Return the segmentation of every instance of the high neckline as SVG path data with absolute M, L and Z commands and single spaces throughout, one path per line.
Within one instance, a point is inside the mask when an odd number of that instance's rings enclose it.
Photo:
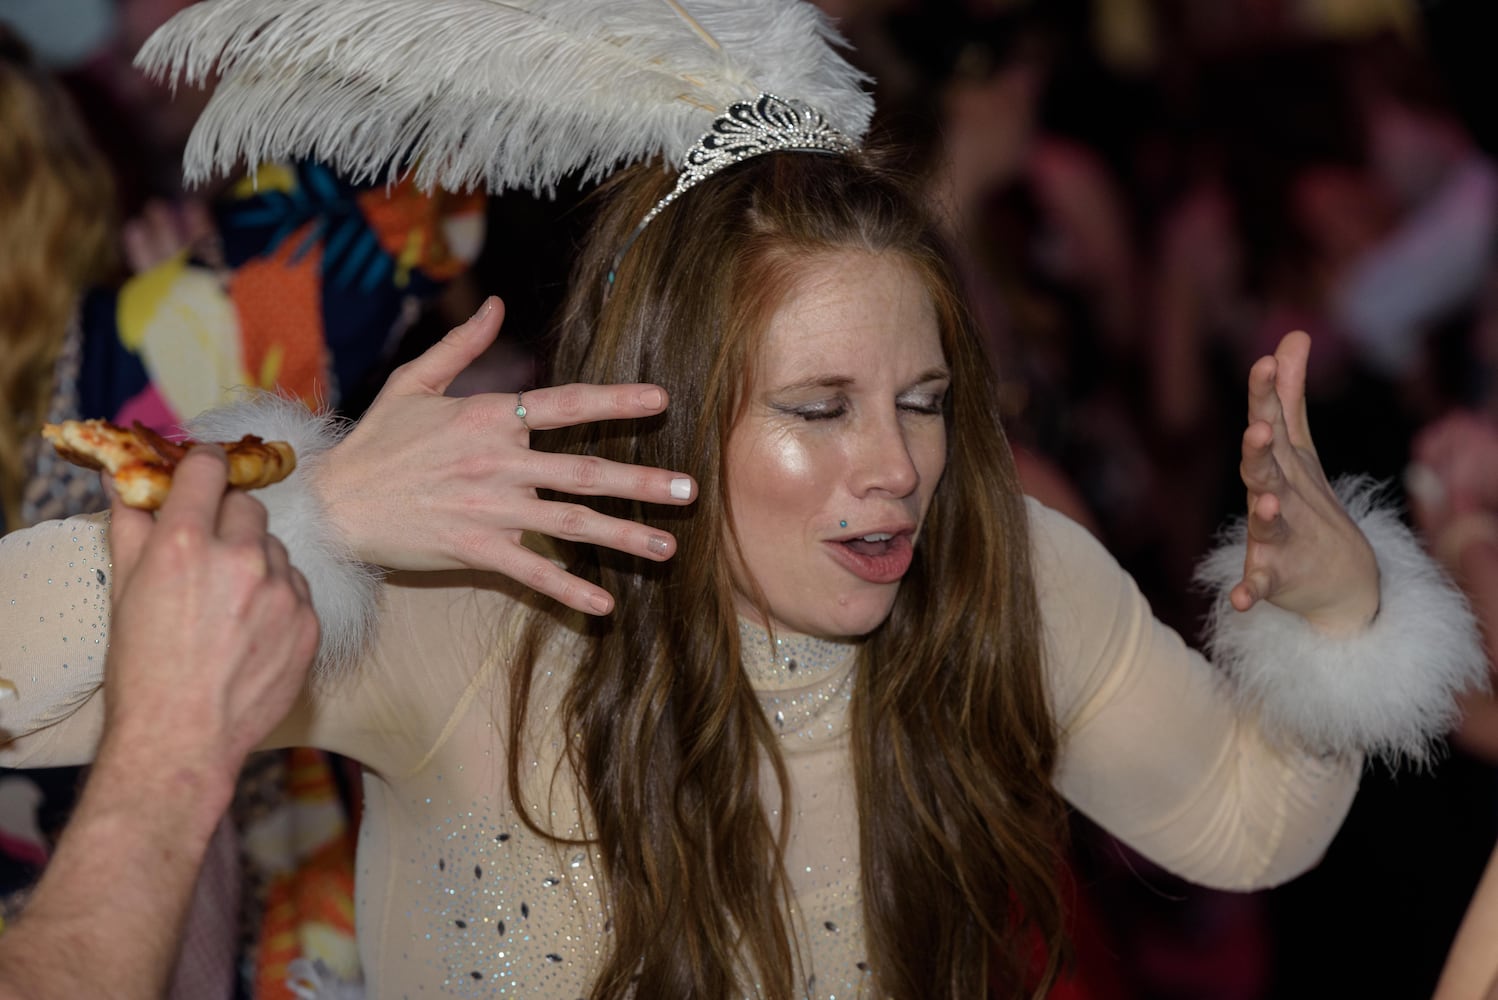
M 741 655 L 743 668 L 753 687 L 760 691 L 803 688 L 828 680 L 835 674 L 846 672 L 855 660 L 859 645 L 857 641 L 831 640 L 776 630 L 773 641 L 768 629 L 742 618 L 739 622 Z

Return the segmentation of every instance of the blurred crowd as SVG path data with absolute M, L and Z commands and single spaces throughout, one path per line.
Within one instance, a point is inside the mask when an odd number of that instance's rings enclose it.
M 1244 501 L 1237 471 L 1247 368 L 1292 328 L 1312 334 L 1311 426 L 1327 472 L 1363 472 L 1389 482 L 1455 572 L 1464 539 L 1495 540 L 1482 491 L 1459 483 L 1498 421 L 1498 124 L 1485 104 L 1495 82 L 1482 47 L 1497 16 L 1484 0 L 821 0 L 876 83 L 879 139 L 898 143 L 906 168 L 921 179 L 993 363 L 1027 490 L 1093 529 L 1141 584 L 1160 618 L 1194 638 L 1205 604 L 1191 583 L 1195 563 Z M 386 374 L 497 293 L 509 307 L 502 339 L 452 391 L 512 390 L 544 382 L 547 320 L 562 291 L 584 191 L 564 190 L 555 200 L 357 187 L 308 163 L 260 171 L 258 188 L 233 179 L 214 189 L 183 189 L 178 164 L 202 95 L 168 92 L 133 71 L 131 55 L 180 0 L 2 0 L 0 10 L 0 465 L 9 528 L 85 501 L 57 487 L 37 501 L 22 434 L 66 389 L 108 396 L 83 415 L 173 418 L 201 399 L 173 387 L 169 326 L 186 310 L 194 337 L 224 315 L 236 370 L 356 416 Z M 1478 698 L 1444 758 L 1420 772 L 1369 771 L 1350 819 L 1321 867 L 1288 887 L 1252 896 L 1206 892 L 1165 876 L 1077 816 L 1072 858 L 1078 962 L 1066 995 L 1101 998 L 1427 997 L 1498 831 L 1498 713 Z M 327 869 L 327 852 L 348 848 L 358 802 L 337 763 L 298 760 L 261 779 L 261 786 L 321 783 L 317 809 L 269 824 L 265 804 L 240 810 L 237 850 L 273 873 L 232 879 L 236 900 L 311 862 L 321 886 L 348 887 Z M 24 866 L 40 864 L 59 820 L 18 777 L 0 777 L 0 845 Z M 273 893 L 262 888 L 232 958 L 238 995 L 262 995 Z M 52 216 L 18 198 L 37 170 L 60 175 Z M 118 388 L 128 362 L 98 363 L 104 340 L 145 371 L 147 385 Z M 25 270 L 39 266 L 55 302 L 20 297 Z M 254 333 L 262 323 L 305 333 L 311 347 Z M 11 76 L 23 72 L 50 104 L 27 105 Z M 301 904 L 300 933 L 339 921 Z M 296 846 L 277 853 L 265 844 L 289 826 Z M 24 897 L 25 871 L 0 883 Z
M 1244 373 L 1290 329 L 1312 333 L 1311 426 L 1328 473 L 1370 473 L 1401 494 L 1407 477 L 1423 494 L 1405 497 L 1433 539 L 1453 523 L 1451 469 L 1483 461 L 1472 440 L 1452 447 L 1452 421 L 1488 428 L 1498 406 L 1494 380 L 1498 182 L 1482 90 L 1492 85 L 1478 44 L 1495 13 L 1479 4 L 1260 0 L 1048 0 L 1032 3 L 831 3 L 878 85 L 883 127 L 911 148 L 1003 386 L 1008 427 L 1031 492 L 1091 526 L 1144 587 L 1159 617 L 1196 636 L 1205 598 L 1191 586 L 1194 563 L 1244 502 L 1237 473 Z M 1478 698 L 1447 757 L 1423 773 L 1369 772 L 1351 817 L 1321 867 L 1286 888 L 1249 897 L 1205 892 L 1168 879 L 1078 817 L 1075 850 L 1079 993 L 1107 997 L 1427 997 L 1498 829 L 1492 724 Z M 1447 455 L 1444 474 L 1430 475 L 1432 448 Z

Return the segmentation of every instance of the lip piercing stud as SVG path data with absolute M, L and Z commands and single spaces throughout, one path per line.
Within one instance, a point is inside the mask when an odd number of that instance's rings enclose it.
M 845 529 L 848 525 L 848 522 L 845 520 L 840 520 L 840 527 Z

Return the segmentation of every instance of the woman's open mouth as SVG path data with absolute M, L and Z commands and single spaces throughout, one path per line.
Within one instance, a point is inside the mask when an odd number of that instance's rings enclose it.
M 853 574 L 870 583 L 883 584 L 896 582 L 907 572 L 913 557 L 912 533 L 907 531 L 893 533 L 879 532 L 833 541 L 827 543 L 835 559 Z

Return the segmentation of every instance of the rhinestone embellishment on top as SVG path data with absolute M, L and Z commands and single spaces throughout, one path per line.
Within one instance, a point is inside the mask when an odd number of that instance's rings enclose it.
M 819 111 L 804 101 L 763 93 L 751 101 L 735 102 L 713 121 L 712 126 L 684 155 L 675 188 L 657 203 L 634 229 L 617 252 L 606 276 L 606 286 L 612 285 L 624 256 L 649 223 L 686 191 L 733 164 L 770 152 L 791 151 L 838 155 L 855 151 L 859 146 L 853 139 L 833 127 Z
M 676 187 L 655 206 L 640 224 L 641 229 L 684 192 L 732 164 L 763 154 L 779 151 L 798 151 L 840 154 L 854 151 L 858 146 L 852 139 L 829 124 L 821 112 L 800 100 L 783 98 L 770 94 L 761 94 L 752 101 L 736 102 L 714 121 L 711 127 L 684 156 Z

